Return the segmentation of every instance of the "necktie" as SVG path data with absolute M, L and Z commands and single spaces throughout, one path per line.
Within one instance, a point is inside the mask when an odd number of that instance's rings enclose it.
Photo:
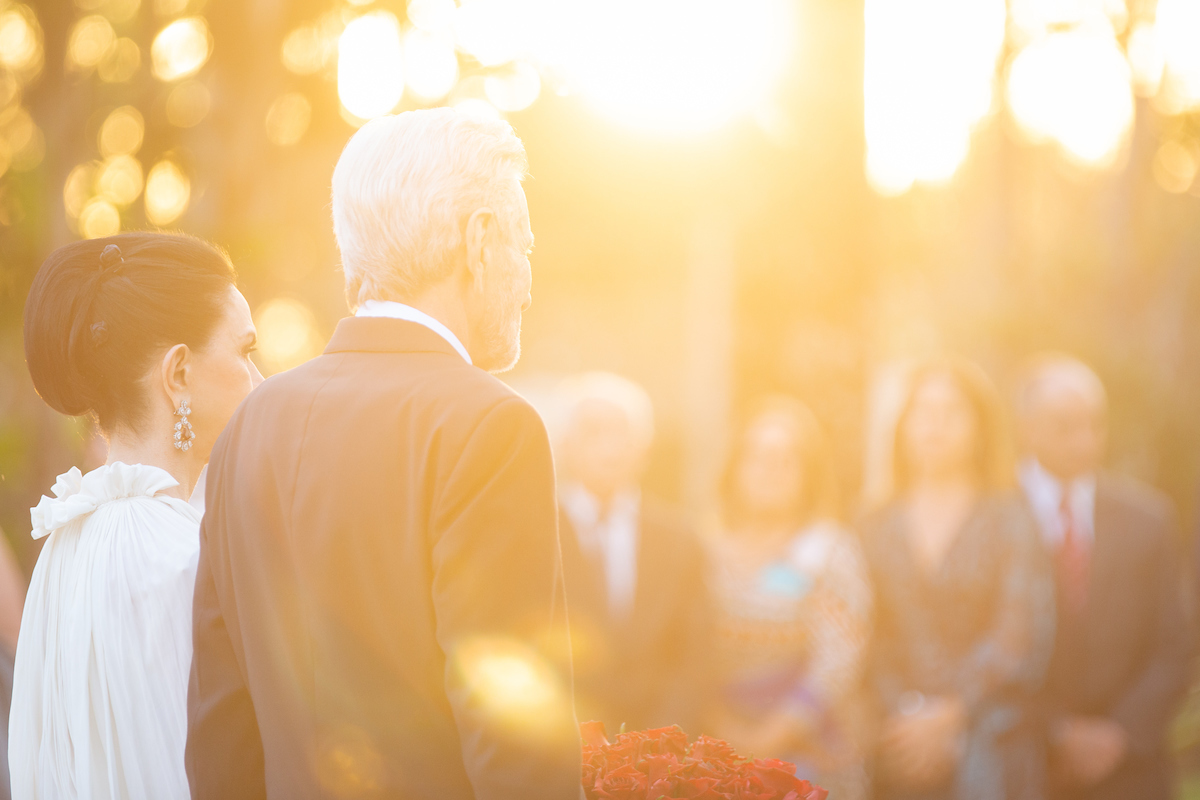
M 1067 611 L 1073 616 L 1078 616 L 1087 605 L 1090 558 L 1089 547 L 1077 525 L 1069 501 L 1069 492 L 1065 492 L 1059 509 L 1063 534 L 1057 557 L 1057 566 L 1061 599 Z

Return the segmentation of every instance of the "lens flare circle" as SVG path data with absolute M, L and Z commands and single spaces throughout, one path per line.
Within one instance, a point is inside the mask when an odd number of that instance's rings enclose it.
M 148 220 L 155 225 L 167 225 L 179 218 L 187 209 L 190 199 L 190 182 L 179 166 L 169 160 L 162 160 L 155 164 L 150 170 L 145 182 L 145 209 Z
M 864 113 L 867 145 L 866 164 L 868 181 L 876 191 L 888 196 L 903 193 L 917 183 L 941 184 L 951 179 L 969 152 L 972 131 L 993 107 L 992 84 L 1005 37 L 1006 11 L 1004 0 L 963 3 L 958 0 L 920 0 L 902 4 L 887 0 L 867 0 L 865 11 Z
M 1007 84 L 1009 105 L 1019 126 L 1033 142 L 1056 142 L 1070 161 L 1094 168 L 1108 166 L 1115 161 L 1132 125 L 1134 114 L 1131 69 L 1113 35 L 1092 30 L 1078 29 L 1054 33 L 1034 42 L 1017 54 L 1010 65 Z
M 389 12 L 381 11 L 361 16 L 349 22 L 339 38 L 337 75 L 339 99 L 347 112 L 361 119 L 370 119 L 386 114 L 395 108 L 402 98 L 404 89 L 404 58 L 400 26 L 395 16 Z
M 611 3 L 576 3 L 573 15 L 563 19 L 566 29 L 558 57 L 570 79 L 588 101 L 602 113 L 626 125 L 643 130 L 670 133 L 710 131 L 751 112 L 769 98 L 795 47 L 795 6 L 785 0 L 742 0 L 734 4 L 725 0 L 617 0 Z
M 152 43 L 151 50 L 152 71 L 155 77 L 165 82 L 170 82 L 193 75 L 203 67 L 211 54 L 212 40 L 206 21 L 201 17 L 189 17 L 174 21 L 161 30 Z

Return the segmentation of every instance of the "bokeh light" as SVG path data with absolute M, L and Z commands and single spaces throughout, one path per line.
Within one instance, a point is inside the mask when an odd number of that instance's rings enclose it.
M 285 37 L 281 46 L 281 60 L 286 69 L 296 74 L 305 75 L 315 73 L 325 65 L 329 56 L 330 47 L 319 25 L 303 25 L 293 30 Z
M 145 207 L 147 219 L 153 224 L 160 226 L 167 225 L 179 218 L 187 209 L 190 198 L 190 183 L 187 177 L 173 161 L 163 160 L 155 164 L 150 170 L 145 183 Z
M 1158 0 L 1156 30 L 1164 58 L 1166 69 L 1164 90 L 1170 94 L 1169 104 L 1181 110 L 1200 108 L 1200 3 L 1195 0 Z
M 304 304 L 293 298 L 280 297 L 267 301 L 257 308 L 253 315 L 257 333 L 257 359 L 264 373 L 269 375 L 294 367 L 319 354 L 323 346 L 317 330 L 315 317 Z
M 1004 1 L 919 0 L 901 4 L 891 0 L 867 0 L 865 10 L 864 112 L 867 147 L 867 176 L 873 188 L 886 195 L 905 193 L 915 182 L 940 183 L 950 179 L 968 154 L 973 128 L 991 111 L 994 76 L 1005 38 L 1006 7 Z
M 98 165 L 94 162 L 77 165 L 72 170 L 65 181 L 63 195 L 65 211 L 70 219 L 78 219 L 87 201 L 91 198 Z
M 1052 33 L 1030 44 L 1015 57 L 1009 68 L 1007 91 L 1010 108 L 1021 128 L 1033 142 L 1055 141 L 1071 161 L 1085 166 L 1104 167 L 1114 163 L 1133 121 L 1134 109 L 1130 68 L 1111 31 L 1083 28 Z
M 795 47 L 795 5 L 787 0 L 743 0 L 734 4 L 723 0 L 619 0 L 611 3 L 561 4 L 559 12 L 574 5 L 576 10 L 560 23 L 564 30 L 540 35 L 541 42 L 553 40 L 559 51 L 550 56 L 595 108 L 625 125 L 648 131 L 679 134 L 712 130 L 757 109 L 770 99 Z M 520 51 L 516 43 L 504 53 Z M 508 21 L 527 20 L 515 14 Z
M 10 111 L 20 107 L 22 91 L 20 85 L 12 74 L 6 71 L 0 70 L 0 120 L 1 122 Z
M 458 59 L 455 52 L 453 38 L 447 34 L 415 28 L 406 32 L 403 39 L 404 61 L 404 75 L 407 88 L 420 98 L 431 101 L 442 98 L 453 89 L 458 79 Z
M 205 85 L 199 80 L 191 79 L 182 82 L 172 88 L 167 97 L 165 110 L 168 121 L 173 125 L 182 128 L 190 128 L 200 123 L 209 112 L 211 105 L 211 94 Z
M 120 155 L 109 159 L 103 164 L 96 182 L 96 187 L 100 195 L 118 206 L 126 206 L 134 202 L 143 190 L 143 175 L 140 161 L 129 155 Z
M 444 33 L 452 30 L 455 22 L 456 8 L 455 0 L 410 0 L 407 4 L 407 18 L 413 25 L 422 30 L 437 33 Z
M 40 164 L 45 154 L 45 138 L 41 129 L 25 114 L 19 118 L 22 124 L 15 126 L 11 121 L 5 133 L 6 147 L 9 154 L 9 167 L 15 171 L 26 171 L 32 169 Z
M 155 77 L 163 81 L 173 81 L 192 75 L 201 69 L 211 54 L 212 42 L 207 24 L 202 17 L 189 17 L 174 21 L 161 30 L 154 40 L 151 49 L 152 70 Z
M 528 107 L 537 99 L 541 89 L 541 83 L 538 71 L 526 62 L 516 62 L 487 76 L 484 80 L 485 93 L 489 101 L 498 109 L 505 112 L 516 112 Z
M 469 96 L 464 96 L 451 101 L 451 106 L 459 113 L 478 119 L 489 121 L 501 119 L 501 114 L 499 110 L 485 99 Z
M 97 238 L 114 235 L 120 231 L 121 225 L 119 210 L 109 201 L 102 198 L 94 198 L 85 204 L 79 216 L 78 225 L 80 234 L 86 238 Z
M 136 42 L 129 38 L 120 38 L 100 63 L 98 69 L 98 74 L 101 80 L 110 83 L 119 83 L 131 79 L 137 72 L 141 64 L 141 52 Z
M 311 104 L 304 94 L 297 92 L 288 92 L 277 98 L 270 107 L 266 115 L 265 124 L 268 138 L 274 145 L 285 146 L 293 145 L 301 139 L 308 128 L 311 118 Z
M 453 25 L 458 46 L 484 66 L 496 66 L 509 62 L 529 48 L 532 29 L 527 23 L 528 15 L 527 10 L 511 0 L 464 0 L 455 13 Z M 651 4 L 657 0 L 644 0 Z
M 1192 149 L 1177 141 L 1169 140 L 1161 145 L 1155 156 L 1152 167 L 1154 177 L 1159 186 L 1171 193 L 1181 194 L 1188 191 L 1194 184 L 1200 165 L 1200 160 Z
M 154 0 L 155 14 L 160 17 L 173 17 L 182 14 L 187 10 L 190 0 Z
M 358 17 L 347 24 L 338 42 L 338 94 L 343 107 L 351 114 L 360 119 L 369 119 L 389 113 L 401 100 L 404 89 L 404 63 L 400 27 L 396 17 L 388 11 L 378 11 Z
M 1145 22 L 1138 22 L 1131 31 L 1126 42 L 1126 54 L 1130 65 L 1135 92 L 1141 97 L 1152 97 L 1157 94 L 1161 85 L 1165 66 L 1165 58 L 1158 38 L 1156 25 Z
M 37 127 L 29 113 L 25 108 L 18 107 L 8 117 L 4 124 L 0 129 L 0 133 L 10 153 L 14 154 L 26 147 L 36 134 Z
M 67 49 L 67 64 L 69 68 L 88 70 L 97 67 L 117 41 L 117 36 L 110 22 L 102 15 L 88 15 L 76 22 L 69 35 Z
M 75 5 L 84 11 L 102 14 L 111 21 L 118 24 L 126 22 L 133 18 L 141 6 L 141 0 L 75 0 Z
M 98 145 L 101 154 L 106 157 L 136 153 L 141 147 L 144 135 L 144 120 L 137 108 L 128 105 L 119 107 L 110 113 L 102 124 L 98 136 Z
M 0 6 L 0 65 L 9 69 L 22 76 L 26 82 L 40 71 L 43 58 L 42 31 L 35 15 L 26 5 L 14 4 L 6 7 Z
M 454 667 L 471 693 L 473 702 L 478 703 L 493 719 L 511 726 L 532 731 L 544 725 L 556 723 L 561 717 L 565 696 L 555 671 L 543 657 L 532 648 L 519 641 L 496 637 L 480 637 L 463 642 L 452 655 Z
M 1130 18 L 1125 0 L 1010 0 L 1010 27 L 1013 43 L 1018 49 L 1053 32 L 1083 27 L 1087 27 L 1118 33 L 1123 32 Z

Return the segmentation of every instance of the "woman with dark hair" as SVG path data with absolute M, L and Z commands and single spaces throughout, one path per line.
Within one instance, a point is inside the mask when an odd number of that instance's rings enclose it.
M 910 800 L 1035 800 L 1043 795 L 1043 760 L 1026 706 L 1043 677 L 1053 642 L 1053 578 L 1027 507 L 1010 487 L 1013 471 L 995 392 L 981 369 L 966 361 L 948 360 L 926 363 L 912 373 L 892 444 L 889 499 L 867 519 L 861 531 L 876 596 L 876 627 L 870 677 L 884 715 L 878 754 L 876 797 Z
M 801 775 L 819 782 L 835 796 L 849 800 L 865 796 L 866 782 L 860 746 L 864 719 L 861 689 L 862 667 L 869 633 L 871 601 L 865 567 L 856 539 L 835 521 L 837 501 L 830 455 L 823 432 L 808 408 L 791 398 L 777 397 L 764 400 L 754 410 L 736 442 L 723 485 L 723 525 L 709 542 L 711 595 L 716 615 L 714 657 L 718 686 L 710 723 L 713 734 L 726 739 L 748 755 L 785 758 L 798 764 Z
M 84 475 L 76 468 L 58 478 L 52 498 L 44 497 L 32 511 L 33 537 L 48 537 L 33 574 L 23 614 L 15 669 L 8 755 L 14 796 L 25 798 L 188 798 L 184 759 L 187 691 L 191 657 L 191 606 L 199 546 L 200 506 L 188 503 L 218 435 L 242 399 L 263 379 L 250 359 L 256 333 L 227 256 L 207 243 L 182 235 L 131 233 L 66 245 L 50 255 L 34 279 L 25 310 L 25 355 L 36 390 L 51 407 L 66 415 L 92 414 L 108 441 L 108 463 Z

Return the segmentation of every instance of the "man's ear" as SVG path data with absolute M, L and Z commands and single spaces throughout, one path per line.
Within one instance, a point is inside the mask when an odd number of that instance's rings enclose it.
M 162 387 L 166 395 L 170 399 L 173 408 L 177 408 L 182 401 L 190 400 L 192 392 L 191 377 L 191 355 L 190 348 L 185 344 L 177 344 L 169 349 L 163 357 L 161 364 L 161 373 Z
M 489 234 L 495 226 L 495 214 L 489 207 L 481 207 L 472 213 L 466 224 L 464 237 L 466 249 L 466 265 L 471 278 L 477 289 L 482 289 L 484 274 L 490 264 L 491 258 Z

